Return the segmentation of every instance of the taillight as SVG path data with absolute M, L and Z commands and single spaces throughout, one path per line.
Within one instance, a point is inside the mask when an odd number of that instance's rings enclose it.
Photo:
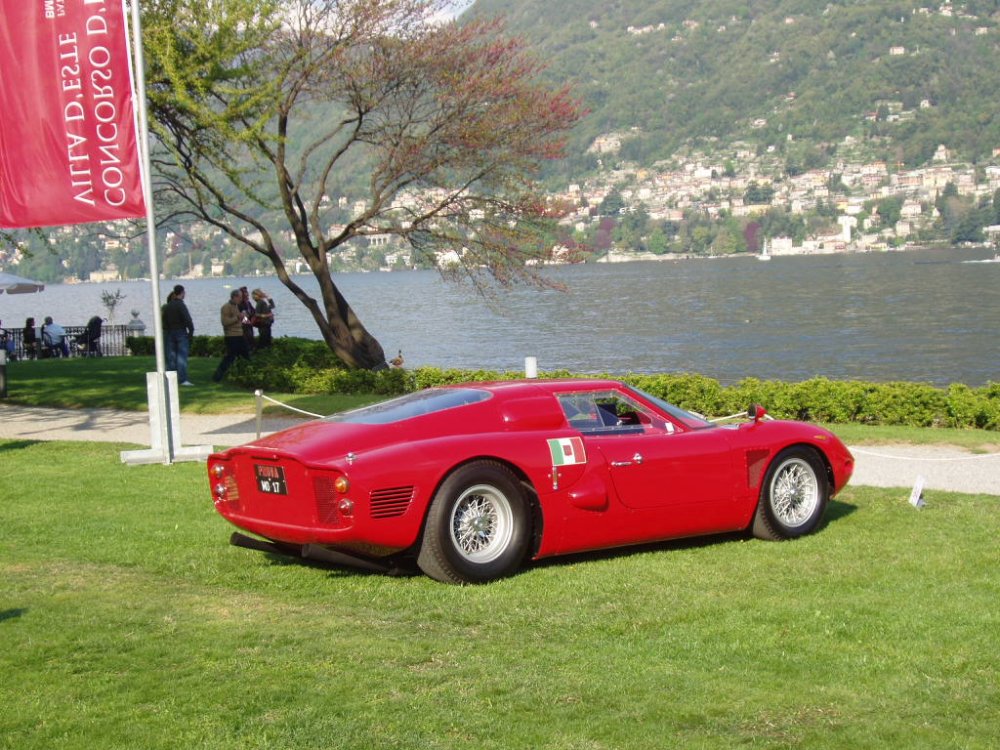
M 231 469 L 228 465 L 222 462 L 210 464 L 208 471 L 213 493 L 213 498 L 216 504 L 225 503 L 235 507 L 239 501 L 239 495 L 235 477 L 230 473 Z
M 341 474 L 333 478 L 324 474 L 314 476 L 313 485 L 318 519 L 321 524 L 334 528 L 342 528 L 351 524 L 350 518 L 354 512 L 354 502 L 344 495 L 350 490 L 350 483 L 346 476 Z

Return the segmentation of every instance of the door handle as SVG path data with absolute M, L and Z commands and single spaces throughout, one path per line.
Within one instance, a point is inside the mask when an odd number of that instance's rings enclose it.
M 637 452 L 633 456 L 631 461 L 612 461 L 611 464 L 612 467 L 621 467 L 630 466 L 634 464 L 642 464 L 644 460 L 643 456 Z

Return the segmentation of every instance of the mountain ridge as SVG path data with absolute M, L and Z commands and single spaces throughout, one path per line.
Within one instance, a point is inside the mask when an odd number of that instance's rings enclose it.
M 988 0 L 924 5 L 918 2 L 832 1 L 821 6 L 800 0 L 710 0 L 693 6 L 679 0 L 564 0 L 546 5 L 528 0 L 478 0 L 462 18 L 505 17 L 508 33 L 526 38 L 549 65 L 547 74 L 560 83 L 569 82 L 591 113 L 574 132 L 560 173 L 575 174 L 595 165 L 594 142 L 601 134 L 621 133 L 620 158 L 645 164 L 669 158 L 685 148 L 728 147 L 737 141 L 784 156 L 793 170 L 829 162 L 845 139 L 863 144 L 872 158 L 910 167 L 928 163 L 941 143 L 960 159 L 976 164 L 990 160 L 1000 148 L 1000 116 L 993 104 L 1000 92 L 1000 1 Z

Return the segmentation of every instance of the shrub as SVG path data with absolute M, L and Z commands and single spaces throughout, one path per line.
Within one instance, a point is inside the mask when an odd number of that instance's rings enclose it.
M 948 426 L 957 427 L 970 426 L 982 429 L 998 429 L 998 420 L 1000 420 L 1000 384 L 990 384 L 985 388 L 973 389 L 963 384 L 953 384 L 947 389 L 948 411 Z
M 153 337 L 145 336 L 132 336 L 125 339 L 125 346 L 131 355 L 136 356 L 153 356 L 155 352 L 155 343 Z
M 189 355 L 193 357 L 222 357 L 225 352 L 224 338 L 220 336 L 196 336 L 192 339 Z M 148 336 L 134 336 L 126 339 L 125 345 L 132 356 L 155 356 L 155 338 Z
M 725 388 L 716 380 L 699 374 L 674 373 L 666 374 L 630 374 L 621 378 L 635 387 L 692 411 L 714 417 L 742 412 L 752 403 L 760 403 L 774 417 L 820 422 L 918 426 L 940 426 L 1000 430 L 1000 383 L 989 383 L 979 389 L 956 383 L 943 390 L 927 384 L 900 382 L 878 383 L 855 381 L 834 381 L 820 377 L 795 383 L 747 378 Z M 252 388 L 295 393 L 370 393 L 392 396 L 439 385 L 523 378 L 523 373 L 431 367 L 374 371 L 346 369 L 323 342 L 283 337 L 275 340 L 271 349 L 256 353 L 250 361 L 239 360 L 230 372 L 230 381 Z M 223 337 L 196 336 L 192 346 L 192 356 L 221 357 L 225 351 Z M 127 340 L 128 349 L 135 355 L 153 355 L 152 337 L 134 337 Z M 570 377 L 574 374 L 564 370 L 539 373 L 540 378 Z
M 872 386 L 859 414 L 855 420 L 867 424 L 922 426 L 943 426 L 946 420 L 947 404 L 945 393 L 941 390 L 925 384 L 891 382 Z
M 725 411 L 726 401 L 723 396 L 723 388 L 717 380 L 696 374 L 679 374 L 645 375 L 630 374 L 623 379 L 635 387 L 685 409 L 706 415 L 717 415 Z

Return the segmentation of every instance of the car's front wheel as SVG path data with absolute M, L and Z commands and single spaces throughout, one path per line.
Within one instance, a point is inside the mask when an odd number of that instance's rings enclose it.
M 766 474 L 752 528 L 754 536 L 762 539 L 777 540 L 799 537 L 814 530 L 819 524 L 829 497 L 829 487 L 825 469 L 821 457 L 811 448 L 796 446 L 784 450 L 775 458 Z
M 512 573 L 524 562 L 530 537 L 530 513 L 519 480 L 507 467 L 492 461 L 478 461 L 459 468 L 442 484 L 431 503 L 417 560 L 422 571 L 436 580 L 459 584 L 488 582 Z

